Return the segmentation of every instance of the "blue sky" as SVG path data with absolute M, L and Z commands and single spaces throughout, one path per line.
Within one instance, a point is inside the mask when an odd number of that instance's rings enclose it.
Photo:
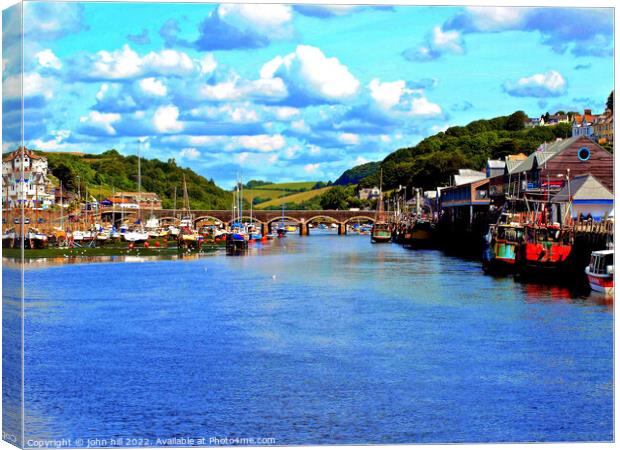
M 335 179 L 344 170 L 362 162 L 379 160 L 396 149 L 417 144 L 423 138 L 454 125 L 463 125 L 473 120 L 509 114 L 520 109 L 533 116 L 562 109 L 580 111 L 587 106 L 600 113 L 613 86 L 613 9 L 543 8 L 387 7 L 134 3 L 27 3 L 24 8 L 24 54 L 25 142 L 28 147 L 51 151 L 77 151 L 97 153 L 114 147 L 125 154 L 140 153 L 148 158 L 173 159 L 228 188 L 240 171 L 246 179 L 255 178 L 279 181 Z M 4 152 L 14 147 L 17 134 L 9 122 L 16 116 L 19 94 L 16 55 L 19 30 L 9 26 L 17 11 L 5 9 L 3 30 Z

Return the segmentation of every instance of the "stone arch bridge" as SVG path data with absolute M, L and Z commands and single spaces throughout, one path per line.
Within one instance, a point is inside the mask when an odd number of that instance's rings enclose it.
M 346 227 L 348 223 L 365 222 L 375 222 L 374 211 L 326 210 L 286 210 L 284 214 L 284 220 L 298 224 L 300 236 L 309 234 L 309 223 L 319 221 L 338 223 L 338 234 L 346 234 Z M 229 210 L 196 210 L 191 212 L 195 226 L 203 223 L 219 221 L 226 225 L 230 225 L 233 220 L 233 213 Z M 254 222 L 260 225 L 262 234 L 267 234 L 272 224 L 283 219 L 282 211 L 276 210 L 254 210 L 251 217 Z M 125 218 L 138 217 L 138 210 L 113 211 L 109 207 L 101 211 L 103 219 L 118 221 L 122 214 Z M 172 222 L 180 218 L 181 213 L 170 209 L 154 209 L 152 213 L 163 223 Z M 142 210 L 141 214 L 144 220 L 152 215 L 150 210 Z M 249 211 L 243 213 L 243 220 L 250 220 Z

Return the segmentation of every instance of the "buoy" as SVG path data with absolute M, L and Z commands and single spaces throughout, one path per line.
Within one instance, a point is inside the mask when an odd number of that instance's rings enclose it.
M 149 248 L 149 244 L 148 241 L 144 243 L 144 248 Z
M 134 247 L 133 241 L 132 243 L 129 243 L 128 246 L 129 249 L 133 249 Z
M 155 245 L 156 248 L 160 247 L 160 244 L 157 240 L 154 245 Z

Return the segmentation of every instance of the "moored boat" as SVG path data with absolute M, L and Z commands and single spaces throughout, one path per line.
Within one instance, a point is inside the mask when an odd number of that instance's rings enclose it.
M 614 296 L 614 284 L 613 275 L 614 271 L 613 254 L 613 250 L 601 250 L 592 252 L 591 257 L 590 264 L 584 269 L 588 279 L 590 286 L 593 291 L 600 292 L 608 296 Z
M 488 246 L 483 255 L 483 269 L 488 272 L 499 271 L 513 271 L 515 266 L 517 250 L 522 241 L 524 232 L 524 225 L 515 222 L 513 223 L 503 223 L 490 225 L 487 236 Z

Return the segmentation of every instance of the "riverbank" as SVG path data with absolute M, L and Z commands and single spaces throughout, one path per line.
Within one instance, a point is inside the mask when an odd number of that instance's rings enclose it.
M 124 256 L 128 255 L 141 256 L 173 256 L 181 252 L 188 253 L 188 250 L 181 250 L 176 246 L 162 247 L 148 246 L 150 247 L 136 246 L 131 248 L 127 246 L 102 246 L 100 247 L 58 248 L 50 247 L 43 249 L 24 249 L 24 259 L 36 259 L 72 257 Z M 198 250 L 192 250 L 190 253 L 196 254 L 213 252 L 225 248 L 225 242 L 219 243 L 205 244 Z M 3 258 L 17 259 L 21 259 L 21 249 L 15 248 L 6 248 L 1 250 Z

